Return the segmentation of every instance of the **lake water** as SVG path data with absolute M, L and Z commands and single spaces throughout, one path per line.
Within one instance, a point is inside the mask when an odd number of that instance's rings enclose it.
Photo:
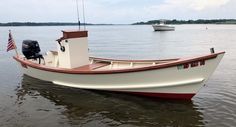
M 23 75 L 16 63 L 12 58 L 14 51 L 6 53 L 6 48 L 8 36 L 8 30 L 11 30 L 20 52 L 21 48 L 21 42 L 26 39 L 38 40 L 43 54 L 47 50 L 56 50 L 56 41 L 61 35 L 61 30 L 69 30 L 77 28 L 73 26 L 53 27 L 0 27 L 0 90 L 0 126 L 13 127 L 42 127 L 46 126 L 55 127 L 69 127 L 73 126 L 90 127 L 98 126 L 99 127 L 134 127 L 138 126 L 147 127 L 159 126 L 164 127 L 185 127 L 189 126 L 226 127 L 231 127 L 236 126 L 236 42 L 236 25 L 177 25 L 175 31 L 163 32 L 154 32 L 151 26 L 112 25 L 110 26 L 88 26 L 89 36 L 89 50 L 91 56 L 102 57 L 125 59 L 156 59 L 183 57 L 210 53 L 209 48 L 214 47 L 216 51 L 227 51 L 220 64 L 207 83 L 191 101 L 177 101 L 153 99 L 124 94 L 83 90 L 59 86 Z

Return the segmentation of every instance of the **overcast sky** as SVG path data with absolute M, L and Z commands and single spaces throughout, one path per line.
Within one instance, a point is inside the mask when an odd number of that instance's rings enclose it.
M 85 4 L 85 10 L 86 22 L 93 23 L 119 23 L 123 24 L 158 19 L 182 19 L 186 20 L 191 19 L 203 19 L 236 18 L 236 0 L 84 0 Z M 14 22 L 12 21 L 21 22 L 77 22 L 76 5 L 76 0 L 1 0 L 0 7 L 0 22 Z M 79 0 L 80 15 L 82 15 L 82 7 L 81 2 L 83 0 Z

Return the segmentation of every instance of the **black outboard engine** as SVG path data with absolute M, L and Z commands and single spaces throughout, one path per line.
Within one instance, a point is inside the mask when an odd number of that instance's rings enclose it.
M 40 54 L 38 53 L 41 51 L 39 45 L 37 41 L 31 40 L 24 40 L 22 43 L 22 52 L 27 59 L 33 59 L 37 60 L 35 59 L 39 58 L 39 65 L 42 57 L 43 60 L 43 56 Z

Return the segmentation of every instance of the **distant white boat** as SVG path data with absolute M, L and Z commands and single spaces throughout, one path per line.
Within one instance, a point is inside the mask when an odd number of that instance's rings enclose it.
M 175 27 L 170 25 L 166 25 L 165 22 L 166 21 L 162 21 L 161 19 L 160 24 L 153 24 L 152 26 L 155 32 L 156 31 L 171 31 L 175 30 Z

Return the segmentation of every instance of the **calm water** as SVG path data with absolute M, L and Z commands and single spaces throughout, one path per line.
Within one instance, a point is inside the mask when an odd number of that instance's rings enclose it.
M 0 126 L 13 127 L 17 126 L 36 127 L 42 126 L 59 127 L 75 126 L 88 127 L 98 126 L 103 127 L 117 126 L 120 127 L 129 127 L 142 126 L 146 127 L 159 126 L 168 127 L 185 126 L 218 126 L 231 127 L 236 126 L 236 34 L 236 26 L 232 25 L 177 25 L 175 31 L 165 32 L 153 32 L 151 26 L 122 26 L 88 26 L 89 34 L 89 49 L 91 56 L 116 58 L 125 59 L 152 59 L 171 58 L 197 55 L 209 53 L 209 48 L 214 47 L 216 51 L 226 51 L 226 54 L 215 72 L 209 80 L 205 87 L 190 101 L 176 101 L 152 99 L 116 93 L 81 90 L 58 86 L 23 75 L 13 59 L 12 58 L 13 52 L 6 53 L 6 48 L 8 36 L 8 30 L 11 29 L 20 51 L 22 39 L 31 39 L 38 40 L 43 53 L 48 50 L 56 48 L 55 42 L 61 35 L 60 31 L 65 29 L 69 30 L 75 27 L 0 27 L 0 81 Z

